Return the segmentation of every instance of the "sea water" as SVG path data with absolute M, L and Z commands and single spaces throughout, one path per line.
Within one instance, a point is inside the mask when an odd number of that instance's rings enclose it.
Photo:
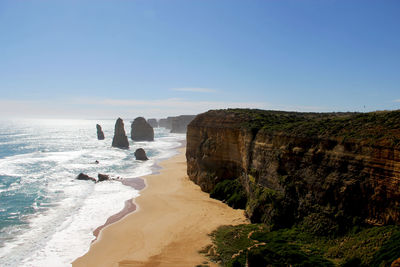
M 113 177 L 133 178 L 151 174 L 157 161 L 168 158 L 177 153 L 176 149 L 185 139 L 185 134 L 172 134 L 164 128 L 155 128 L 155 142 L 134 142 L 130 139 L 130 149 L 124 150 L 111 147 L 115 120 L 0 120 L 0 266 L 70 266 L 72 261 L 87 252 L 93 239 L 93 230 L 106 222 L 107 218 L 123 209 L 125 201 L 139 196 L 138 191 L 116 180 L 96 183 L 74 179 L 81 172 L 95 178 L 99 172 Z M 135 161 L 134 152 L 139 147 L 144 148 L 150 161 Z M 96 127 L 97 122 L 102 126 L 106 140 L 97 140 Z M 125 120 L 125 127 L 128 137 L 130 132 L 129 122 Z

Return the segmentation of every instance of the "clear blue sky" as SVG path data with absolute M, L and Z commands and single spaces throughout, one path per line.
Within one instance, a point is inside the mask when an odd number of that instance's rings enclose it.
M 193 114 L 213 108 L 238 107 L 308 111 L 364 111 L 400 108 L 400 1 L 338 0 L 253 0 L 249 1 L 215 0 L 109 0 L 105 1 L 41 0 L 0 0 L 0 116 L 77 117 L 134 117 L 138 115 L 153 117 L 182 114 Z

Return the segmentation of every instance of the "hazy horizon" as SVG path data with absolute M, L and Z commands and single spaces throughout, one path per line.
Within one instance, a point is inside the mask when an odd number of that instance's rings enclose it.
M 160 1 L 13 1 L 0 1 L 0 116 L 4 118 L 99 118 L 110 119 L 140 116 L 160 118 L 184 114 L 197 114 L 211 109 L 230 108 L 254 108 L 293 111 L 332 112 L 389 110 L 400 109 L 400 36 L 398 32 L 400 25 L 400 1 L 338 1 L 332 0 L 286 1 L 190 1 L 182 0 Z

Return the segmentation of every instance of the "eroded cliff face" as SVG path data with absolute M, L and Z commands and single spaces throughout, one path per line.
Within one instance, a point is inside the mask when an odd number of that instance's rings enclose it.
M 187 129 L 187 125 L 195 118 L 195 115 L 181 115 L 179 116 L 173 117 L 171 125 L 171 133 L 186 133 Z
M 251 128 L 242 126 L 251 118 L 241 113 L 224 111 L 211 111 L 199 115 L 189 124 L 187 134 L 187 152 L 188 174 L 191 180 L 200 185 L 203 191 L 210 192 L 223 180 L 238 180 L 246 193 L 247 198 L 246 211 L 252 222 L 264 222 L 280 227 L 301 223 L 315 227 L 317 231 L 324 231 L 327 227 L 337 231 L 358 223 L 383 224 L 400 223 L 400 150 L 384 140 L 374 144 L 354 139 L 345 139 L 340 136 L 294 135 L 281 130 L 271 131 L 267 126 Z

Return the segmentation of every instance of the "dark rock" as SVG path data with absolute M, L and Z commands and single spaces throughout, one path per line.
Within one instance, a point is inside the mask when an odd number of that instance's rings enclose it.
M 115 147 L 124 149 L 128 149 L 129 148 L 129 144 L 128 139 L 125 132 L 123 120 L 120 118 L 118 118 L 115 125 L 114 137 L 113 139 L 112 146 Z
M 158 127 L 158 123 L 157 119 L 152 118 L 154 119 L 149 119 L 147 120 L 148 124 L 150 124 L 153 128 L 157 128 Z
M 98 182 L 101 182 L 106 180 L 110 180 L 110 177 L 108 175 L 102 174 L 99 173 L 98 176 Z
M 96 182 L 96 179 L 85 174 L 81 173 L 75 178 L 78 180 L 90 180 L 94 182 Z
M 147 121 L 142 117 L 138 117 L 132 122 L 131 129 L 131 139 L 135 141 L 154 141 L 154 131 L 151 125 L 147 123 Z
M 147 156 L 144 149 L 140 148 L 136 150 L 134 154 L 136 158 L 136 160 L 148 160 Z
M 97 132 L 98 141 L 99 140 L 103 140 L 105 139 L 104 135 L 104 131 L 103 133 L 101 126 L 98 124 L 96 124 Z
M 195 115 L 180 115 L 182 116 L 173 117 L 172 122 L 171 129 L 171 133 L 186 133 L 188 124 L 197 116 Z

